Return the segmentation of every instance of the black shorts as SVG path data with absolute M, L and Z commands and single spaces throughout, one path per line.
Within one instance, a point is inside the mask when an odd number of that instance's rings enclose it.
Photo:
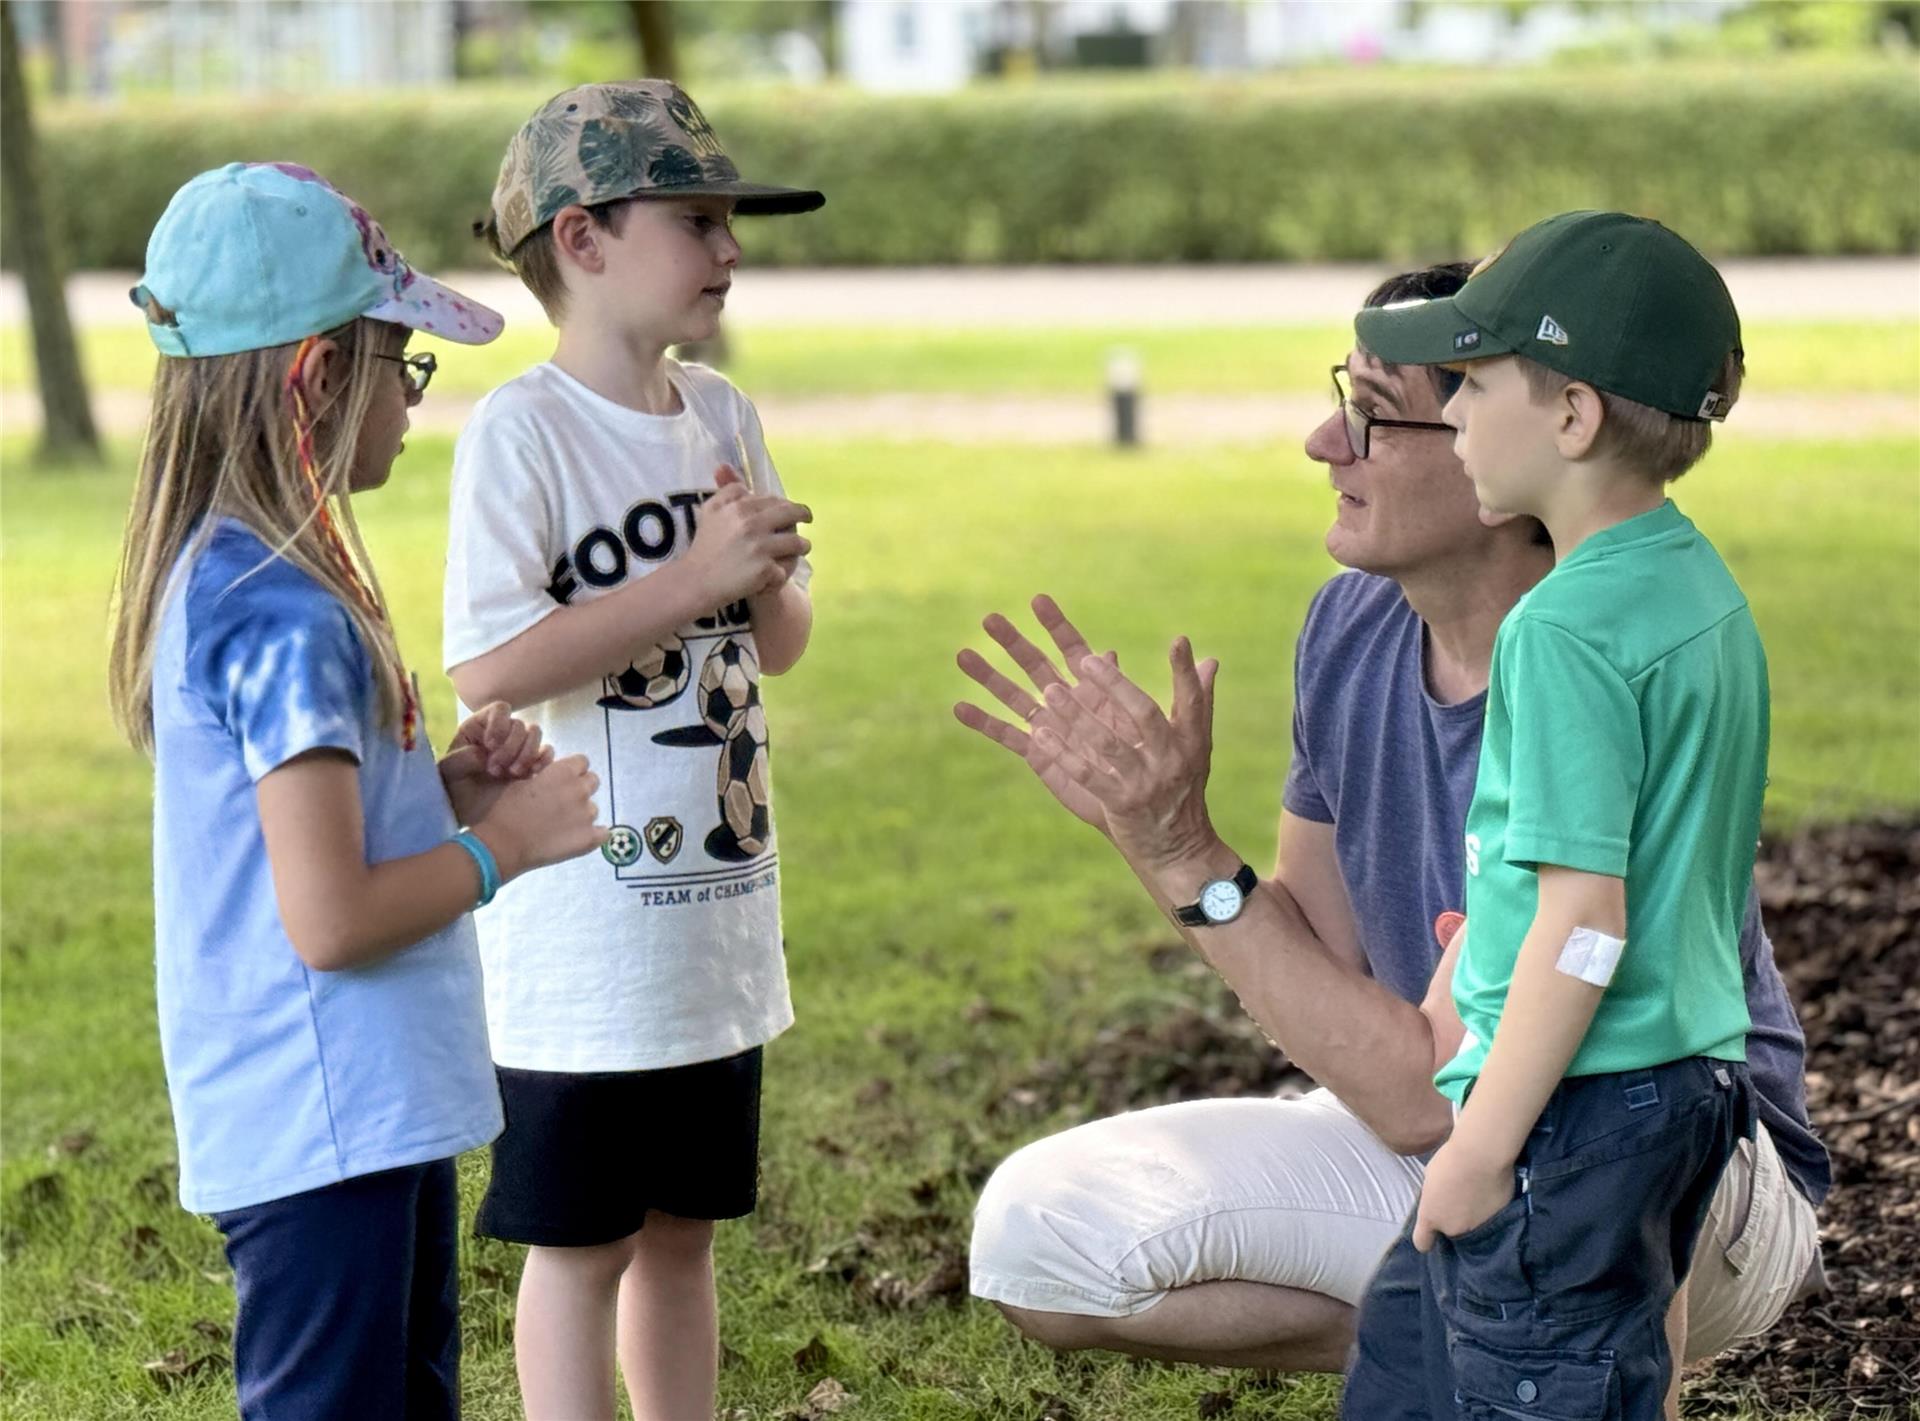
M 732 1057 L 660 1070 L 588 1073 L 535 1071 L 496 1067 L 505 1115 L 505 1130 L 493 1144 L 491 1177 L 474 1225 L 479 1235 L 538 1246 L 581 1247 L 612 1243 L 639 1231 L 649 1208 L 695 1221 L 734 1218 L 752 1213 L 757 1201 L 759 1120 L 763 1048 L 756 1047 Z

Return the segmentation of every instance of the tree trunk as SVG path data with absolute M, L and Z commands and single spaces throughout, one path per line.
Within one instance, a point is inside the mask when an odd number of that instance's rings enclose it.
M 679 82 L 679 69 L 671 0 L 627 0 L 637 38 L 642 71 L 647 77 Z M 677 348 L 675 354 L 683 360 L 724 367 L 729 361 L 729 345 L 724 327 L 719 327 L 711 339 L 687 344 Z
M 43 19 L 43 32 L 46 36 L 52 60 L 51 88 L 54 95 L 61 98 L 69 97 L 71 90 L 71 73 L 68 50 L 66 13 L 61 0 L 40 0 Z
M 473 19 L 469 6 L 469 0 L 452 0 L 450 8 L 450 41 L 452 52 L 452 72 L 456 82 L 474 77 L 468 71 L 468 41 L 473 29 Z
M 0 179 L 7 192 L 6 213 L 28 303 L 43 422 L 40 452 L 42 459 L 70 460 L 80 456 L 98 463 L 101 453 L 66 304 L 62 267 L 49 236 L 11 0 L 0 3 L 0 127 L 6 137 L 0 144 Z
M 678 82 L 679 68 L 674 26 L 670 0 L 629 0 L 629 8 L 637 36 L 642 70 L 646 76 Z
M 816 0 L 820 41 L 823 61 L 827 76 L 833 80 L 842 76 L 842 56 L 840 38 L 839 0 Z

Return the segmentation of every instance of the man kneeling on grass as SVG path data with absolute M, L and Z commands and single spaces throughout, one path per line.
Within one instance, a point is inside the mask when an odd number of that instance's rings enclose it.
M 1292 762 L 1285 782 L 1275 872 L 1262 882 L 1213 831 L 1205 806 L 1213 667 L 1176 642 L 1174 713 L 1166 719 L 1114 667 L 1090 660 L 1087 640 L 1048 598 L 1034 603 L 1065 670 L 996 614 L 985 629 L 1019 664 L 1037 696 L 967 650 L 959 664 L 1026 728 L 962 705 L 960 720 L 1020 756 L 1064 806 L 1108 837 L 1153 897 L 1287 1055 L 1321 1085 L 1302 1099 L 1205 1100 L 1128 1113 L 1029 1144 L 1001 1165 L 978 1201 L 972 1245 L 972 1287 L 1031 1337 L 1060 1349 L 1107 1348 L 1166 1360 L 1278 1370 L 1342 1370 L 1354 1339 L 1356 1307 L 1420 1195 L 1425 1157 L 1448 1137 L 1453 1109 L 1433 1085 L 1433 1037 L 1419 1008 L 1442 954 L 1434 923 L 1464 905 L 1467 812 L 1475 781 L 1495 633 L 1508 611 L 1554 566 L 1553 548 L 1531 518 L 1486 527 L 1440 411 L 1459 377 L 1434 367 L 1396 367 L 1356 348 L 1333 372 L 1338 407 L 1306 440 L 1307 455 L 1327 466 L 1339 508 L 1326 547 L 1346 568 L 1315 595 L 1296 647 Z M 1714 1194 L 1685 1293 L 1685 1358 L 1703 1358 L 1770 1327 L 1794 1299 L 1822 1285 L 1815 1209 L 1830 1185 L 1829 1163 L 1805 1116 L 1803 1038 L 1749 890 L 1738 943 L 1750 1027 L 1744 1043 L 1761 1121 L 1755 1139 L 1741 1141 Z M 1087 700 L 1131 696 L 1153 728 L 1096 798 L 1060 762 L 1075 680 L 1091 681 Z M 1452 295 L 1470 269 L 1453 263 L 1389 279 L 1368 297 L 1368 307 Z

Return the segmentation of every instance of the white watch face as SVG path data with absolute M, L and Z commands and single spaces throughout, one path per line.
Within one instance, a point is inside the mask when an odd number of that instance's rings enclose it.
M 1230 880 L 1216 880 L 1206 885 L 1200 896 L 1199 905 L 1202 912 L 1210 922 L 1223 923 L 1230 921 L 1238 915 L 1243 903 L 1243 894 L 1237 885 Z

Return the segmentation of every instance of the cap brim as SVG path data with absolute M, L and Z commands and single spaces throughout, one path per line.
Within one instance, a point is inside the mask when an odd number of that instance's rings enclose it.
M 1450 296 L 1365 308 L 1355 316 L 1355 332 L 1360 345 L 1383 362 L 1399 365 L 1441 365 L 1512 353 L 1512 347 L 1459 309 L 1455 298 Z
M 721 196 L 735 199 L 735 212 L 739 215 L 791 215 L 819 210 L 825 202 L 824 194 L 818 191 L 749 183 L 735 180 L 652 187 L 633 192 L 631 196 L 639 199 L 656 198 L 665 199 L 706 196 Z
M 430 277 L 416 271 L 400 295 L 388 298 L 362 313 L 365 317 L 386 321 L 462 344 L 479 345 L 493 341 L 503 330 L 504 317 L 496 311 L 461 294 Z

